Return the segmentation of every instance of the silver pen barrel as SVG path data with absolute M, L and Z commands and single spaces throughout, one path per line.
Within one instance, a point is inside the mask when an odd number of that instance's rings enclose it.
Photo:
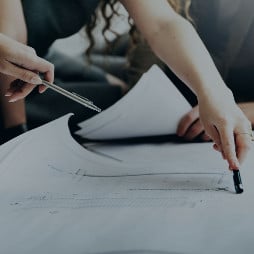
M 86 107 L 96 111 L 99 112 L 101 112 L 101 109 L 93 104 L 90 100 L 74 93 L 68 91 L 54 84 L 48 82 L 44 80 L 42 80 L 42 84 L 53 90 L 74 101 Z

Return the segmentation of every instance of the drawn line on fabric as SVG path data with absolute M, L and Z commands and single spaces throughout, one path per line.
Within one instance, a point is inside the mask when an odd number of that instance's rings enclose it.
M 60 173 L 64 173 L 72 175 L 80 175 L 85 177 L 96 178 L 109 178 L 132 177 L 147 176 L 151 176 L 170 175 L 200 175 L 220 176 L 218 183 L 221 183 L 223 177 L 227 175 L 226 173 L 210 172 L 148 172 L 133 174 L 124 173 L 126 174 L 112 174 L 107 175 L 93 174 L 87 173 L 87 170 L 84 170 L 80 168 L 75 171 L 75 170 L 70 171 L 58 168 L 50 164 L 48 164 L 48 167 L 51 169 L 56 171 Z

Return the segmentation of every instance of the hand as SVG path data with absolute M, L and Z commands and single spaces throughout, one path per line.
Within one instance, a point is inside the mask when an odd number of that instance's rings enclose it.
M 10 96 L 10 101 L 15 101 L 19 99 L 23 98 L 29 94 L 37 84 L 38 85 L 42 83 L 40 78 L 37 73 L 42 73 L 47 81 L 53 82 L 54 76 L 54 68 L 52 64 L 41 58 L 37 56 L 35 50 L 32 48 L 22 44 L 0 33 L 0 72 L 7 75 L 12 76 L 19 80 L 23 81 L 21 86 L 16 86 L 17 80 L 11 87 L 7 92 L 6 96 Z M 45 86 L 40 85 L 39 92 L 46 91 Z M 20 84 L 22 83 L 18 82 Z
M 252 124 L 253 127 L 254 125 L 254 102 L 246 102 L 244 103 L 239 103 L 238 105 L 245 115 L 250 121 Z
M 213 94 L 204 94 L 198 97 L 199 104 L 200 118 L 201 122 L 202 122 L 206 132 L 212 139 L 215 143 L 214 145 L 214 149 L 222 153 L 223 158 L 227 160 L 229 164 L 229 169 L 238 169 L 246 156 L 251 144 L 251 138 L 249 134 L 251 129 L 251 124 L 240 109 L 235 102 L 231 91 L 224 87 L 216 90 Z
M 200 139 L 207 142 L 212 140 L 211 139 L 207 134 L 206 134 L 203 126 L 200 120 L 199 115 L 199 107 L 197 106 L 195 106 L 190 112 L 183 116 L 178 125 L 177 134 L 178 136 L 183 137 L 187 140 L 191 141 L 192 140 L 199 137 L 202 138 Z

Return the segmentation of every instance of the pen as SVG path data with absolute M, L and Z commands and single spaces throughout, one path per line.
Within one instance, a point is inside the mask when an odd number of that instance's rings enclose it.
M 233 178 L 235 190 L 237 194 L 239 194 L 243 193 L 244 190 L 243 189 L 242 181 L 241 180 L 240 171 L 238 170 L 233 170 Z
M 61 94 L 86 107 L 96 111 L 99 112 L 101 112 L 101 109 L 93 104 L 93 102 L 88 99 L 77 94 L 72 92 L 70 92 L 52 83 L 50 83 L 44 80 L 42 80 L 42 84 L 51 89 Z

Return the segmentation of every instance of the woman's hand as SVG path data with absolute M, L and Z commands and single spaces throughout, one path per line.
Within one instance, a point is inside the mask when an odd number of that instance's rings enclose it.
M 254 102 L 246 102 L 244 103 L 239 103 L 238 105 L 242 111 L 243 111 L 247 118 L 251 121 L 253 127 L 254 125 Z
M 177 134 L 179 136 L 185 138 L 185 139 L 190 141 L 198 137 L 202 139 L 200 140 L 207 141 L 211 141 L 211 138 L 207 135 L 205 133 L 204 128 L 200 120 L 199 113 L 199 107 L 197 106 L 195 106 L 190 112 L 183 116 L 178 125 Z
M 18 42 L 0 33 L 0 72 L 7 75 L 15 77 L 17 80 L 21 80 L 23 84 L 18 86 L 16 83 L 22 83 L 15 81 L 14 83 L 8 91 L 6 95 L 10 97 L 10 101 L 15 101 L 19 99 L 23 98 L 29 94 L 33 89 L 37 85 L 41 84 L 41 80 L 37 73 L 42 73 L 47 81 L 53 82 L 54 78 L 54 66 L 50 63 L 43 59 L 37 56 L 34 49 Z M 45 91 L 45 87 L 42 84 L 39 88 L 40 93 L 41 92 Z
M 198 96 L 200 120 L 204 127 L 207 134 L 214 142 L 214 149 L 222 153 L 223 158 L 227 160 L 229 164 L 229 169 L 238 169 L 243 161 L 250 147 L 251 143 L 251 124 L 240 109 L 236 104 L 233 97 L 232 93 L 228 88 L 224 88 L 219 91 L 217 90 L 212 94 L 203 94 L 200 96 Z
M 216 144 L 215 148 L 221 151 L 224 157 L 228 161 L 230 169 L 235 169 L 239 168 L 239 161 L 241 162 L 245 156 L 250 145 L 251 140 L 251 136 L 241 133 L 249 133 L 250 127 L 250 123 L 236 104 L 231 92 L 227 88 L 204 44 L 191 24 L 176 13 L 168 3 L 168 1 L 162 0 L 152 1 L 154 0 L 121 0 L 133 19 L 136 25 L 141 32 L 152 49 L 159 58 L 167 64 L 170 68 L 185 84 L 191 88 L 198 98 L 201 124 L 202 123 L 206 132 Z

